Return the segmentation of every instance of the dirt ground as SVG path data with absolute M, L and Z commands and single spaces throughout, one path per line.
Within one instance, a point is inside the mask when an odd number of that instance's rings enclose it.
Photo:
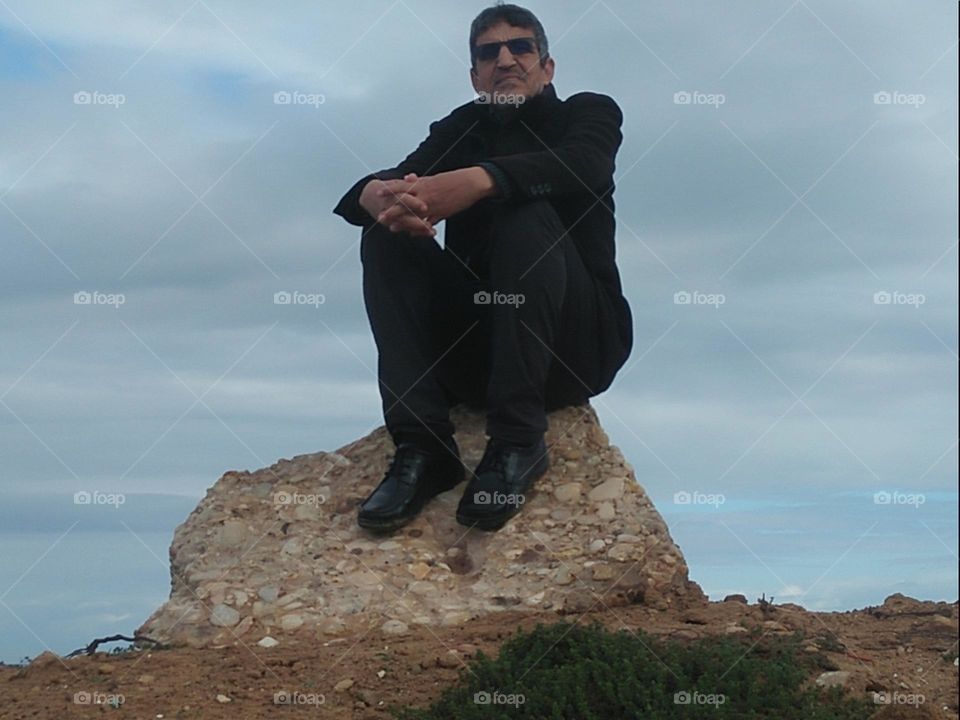
M 458 628 L 411 627 L 409 635 L 385 638 L 379 627 L 383 619 L 342 638 L 319 640 L 279 637 L 280 645 L 269 649 L 256 646 L 256 638 L 243 638 L 247 644 L 218 649 L 176 649 L 93 655 L 66 659 L 45 652 L 26 667 L 0 666 L 0 718 L 63 719 L 77 718 L 200 719 L 317 718 L 344 720 L 389 719 L 388 704 L 425 707 L 455 682 L 467 659 L 478 649 L 495 656 L 501 643 L 518 629 L 561 620 L 588 625 L 596 619 L 612 630 L 625 629 L 686 641 L 758 627 L 768 636 L 804 631 L 805 651 L 820 657 L 825 670 L 849 670 L 848 691 L 861 696 L 881 693 L 894 703 L 878 705 L 877 718 L 958 718 L 957 666 L 958 604 L 923 602 L 894 594 L 881 605 L 849 612 L 811 613 L 796 605 L 736 601 L 714 602 L 693 609 L 660 611 L 636 605 L 568 616 L 501 613 Z

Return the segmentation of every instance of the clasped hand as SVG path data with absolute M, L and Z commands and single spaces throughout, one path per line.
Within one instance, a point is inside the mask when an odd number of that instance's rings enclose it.
M 393 232 L 408 232 L 413 235 L 434 237 L 436 233 L 435 224 L 471 206 L 489 190 L 490 185 L 486 171 L 481 168 L 475 167 L 450 171 L 431 176 L 418 176 L 412 172 L 400 180 L 372 181 L 365 186 L 361 194 L 360 203 L 377 222 L 387 227 Z

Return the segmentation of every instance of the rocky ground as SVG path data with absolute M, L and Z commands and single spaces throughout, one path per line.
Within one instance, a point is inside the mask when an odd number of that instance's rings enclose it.
M 46 652 L 25 667 L 0 666 L 0 717 L 58 719 L 99 717 L 225 720 L 288 717 L 370 720 L 389 717 L 388 704 L 425 707 L 453 682 L 477 649 L 494 656 L 502 642 L 520 627 L 531 629 L 538 621 L 600 622 L 612 629 L 643 630 L 654 635 L 688 641 L 708 636 L 748 632 L 757 626 L 768 634 L 804 633 L 805 652 L 822 655 L 820 683 L 840 683 L 855 695 L 894 699 L 897 704 L 879 705 L 875 718 L 958 718 L 957 666 L 958 604 L 924 602 L 893 594 L 882 605 L 849 612 L 813 613 L 791 604 L 746 603 L 743 598 L 663 610 L 637 605 L 609 609 L 598 605 L 588 612 L 566 615 L 509 611 L 454 627 L 413 626 L 396 636 L 375 621 L 340 638 L 314 640 L 298 635 L 284 636 L 274 648 L 248 644 L 222 648 L 189 648 L 63 659 Z M 276 707 L 276 693 L 285 693 L 297 703 Z

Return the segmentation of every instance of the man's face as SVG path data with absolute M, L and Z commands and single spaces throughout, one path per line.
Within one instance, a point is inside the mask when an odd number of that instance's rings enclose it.
M 475 66 L 470 72 L 472 85 L 478 93 L 509 95 L 522 95 L 527 98 L 533 97 L 541 92 L 544 86 L 553 80 L 555 61 L 550 57 L 542 67 L 539 61 L 539 50 L 533 42 L 534 52 L 516 55 L 512 54 L 506 45 L 500 45 L 498 58 L 487 60 L 477 58 Z M 475 42 L 476 47 L 486 43 L 522 38 L 533 38 L 533 29 L 515 27 L 501 21 L 480 35 Z

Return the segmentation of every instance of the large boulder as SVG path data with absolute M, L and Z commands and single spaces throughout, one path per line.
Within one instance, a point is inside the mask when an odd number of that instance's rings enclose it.
M 565 614 L 638 602 L 659 608 L 707 602 L 699 586 L 688 579 L 688 567 L 662 519 L 617 447 L 610 445 L 592 407 L 587 403 L 550 413 L 547 439 L 551 466 L 528 495 L 522 512 L 496 533 L 466 528 L 455 522 L 455 510 L 466 483 L 432 500 L 418 518 L 391 536 L 374 536 L 356 525 L 357 506 L 381 480 L 395 448 L 384 427 L 335 451 L 301 455 L 253 472 L 226 472 L 176 532 L 170 551 L 172 596 L 137 631 L 161 642 L 199 646 L 256 642 L 269 635 L 268 645 L 288 632 L 322 638 L 377 626 L 384 634 L 402 634 L 413 624 L 456 626 L 474 617 L 507 610 Z M 485 416 L 461 405 L 450 411 L 465 464 L 473 469 L 486 447 Z

